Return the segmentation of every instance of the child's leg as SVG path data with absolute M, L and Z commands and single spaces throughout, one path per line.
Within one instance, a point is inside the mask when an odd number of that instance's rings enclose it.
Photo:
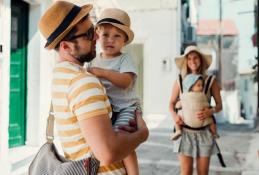
M 176 132 L 180 130 L 181 130 L 181 126 L 175 123 L 175 128 Z
M 175 123 L 175 132 L 172 134 L 171 139 L 172 140 L 176 140 L 180 137 L 182 133 L 181 130 L 181 126 Z
M 213 135 L 217 134 L 217 130 L 216 125 L 215 123 L 211 123 L 209 126 L 210 130 Z
M 119 126 L 128 125 L 129 125 L 129 121 L 132 119 L 136 119 L 135 118 L 136 115 L 140 115 L 140 113 L 136 113 L 136 106 L 132 106 L 124 109 L 120 111 L 118 115 L 115 123 L 113 127 L 115 128 L 115 131 Z M 139 170 L 136 153 L 134 150 L 133 153 L 132 153 L 126 157 L 123 161 L 124 164 L 127 172 L 127 175 L 139 175 Z M 138 112 L 140 112 L 139 110 Z
M 136 116 L 135 111 L 136 107 L 132 106 L 133 107 L 128 107 L 124 109 L 122 109 L 118 114 L 117 112 L 117 117 L 115 122 L 113 126 L 114 129 L 117 130 L 119 126 L 125 126 L 129 125 L 129 121 L 131 120 L 135 120 L 136 117 L 135 114 Z
M 124 159 L 123 158 L 123 162 L 127 172 L 127 175 L 139 175 L 139 170 L 137 158 L 136 152 L 135 151 L 129 155 Z
M 214 122 L 210 124 L 209 127 L 212 134 L 214 138 L 219 138 L 220 137 L 217 132 L 217 128 L 216 123 L 214 123 Z

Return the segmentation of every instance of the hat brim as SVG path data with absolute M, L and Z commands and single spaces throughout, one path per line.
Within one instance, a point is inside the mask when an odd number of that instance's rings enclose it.
M 208 54 L 204 54 L 204 53 L 199 52 L 197 53 L 201 54 L 203 61 L 205 69 L 208 69 L 210 66 L 212 62 L 212 56 Z M 190 52 L 189 53 L 182 55 L 179 56 L 175 58 L 175 62 L 177 67 L 180 69 L 183 67 L 185 61 L 184 61 L 186 58 L 186 54 L 187 56 Z M 194 51 L 192 52 L 196 52 L 198 51 Z
M 75 18 L 67 28 L 57 37 L 50 43 L 47 43 L 45 46 L 45 48 L 50 50 L 51 49 L 55 48 L 58 43 L 69 33 L 76 24 L 78 24 L 79 21 L 88 14 L 89 14 L 89 13 L 93 7 L 93 6 L 89 4 L 87 5 L 81 6 L 81 9 L 77 16 Z
M 98 23 L 98 24 L 97 26 L 101 24 L 110 24 L 116 27 L 125 32 L 128 38 L 128 39 L 125 44 L 127 44 L 131 43 L 134 38 L 134 34 L 132 30 L 128 27 L 124 25 L 110 22 L 103 21 L 105 22 Z

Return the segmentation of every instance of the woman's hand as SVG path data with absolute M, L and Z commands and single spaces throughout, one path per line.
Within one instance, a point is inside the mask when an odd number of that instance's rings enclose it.
M 196 113 L 197 118 L 202 121 L 209 117 L 211 117 L 213 113 L 211 109 L 212 108 L 205 108 L 201 110 Z

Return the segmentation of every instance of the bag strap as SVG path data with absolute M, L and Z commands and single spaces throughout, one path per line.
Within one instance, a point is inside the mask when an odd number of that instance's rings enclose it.
M 210 86 L 211 82 L 213 76 L 211 74 L 208 78 L 208 80 L 206 82 L 205 89 L 204 93 L 207 94 L 208 91 Z
M 179 80 L 180 88 L 180 92 L 183 93 L 183 88 L 182 81 L 182 77 L 180 73 L 179 76 Z
M 49 115 L 47 120 L 46 135 L 47 142 L 52 143 L 53 143 L 54 137 L 54 122 L 55 118 L 54 115 L 52 101 L 51 103 L 50 109 L 49 111 Z

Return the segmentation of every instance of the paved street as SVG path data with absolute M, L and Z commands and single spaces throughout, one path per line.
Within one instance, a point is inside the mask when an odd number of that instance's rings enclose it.
M 212 158 L 210 169 L 210 175 L 259 175 L 259 153 L 257 153 L 259 149 L 259 124 L 256 129 L 250 129 L 243 125 L 224 125 L 220 124 L 218 128 L 221 138 L 217 140 L 220 147 L 227 167 L 222 169 L 215 154 Z M 169 139 L 170 134 L 172 131 L 172 119 L 163 115 L 150 115 L 145 118 L 150 129 L 150 135 L 148 141 L 141 145 L 137 150 L 140 167 L 140 175 L 180 175 L 179 163 L 177 158 L 177 154 L 173 153 L 173 147 L 172 143 Z M 32 157 L 31 156 L 22 161 L 27 165 L 20 168 L 22 170 L 11 173 L 13 175 L 25 175 Z M 19 162 L 13 167 L 17 166 L 22 163 Z
M 222 169 L 215 154 L 212 158 L 210 169 L 210 175 L 259 175 L 259 158 L 257 154 L 257 150 L 259 150 L 259 137 L 258 129 L 250 129 L 244 126 L 236 127 L 238 126 L 219 125 L 219 131 L 221 138 L 217 140 L 220 147 L 227 167 Z M 152 115 L 145 118 L 150 129 L 150 136 L 147 142 L 140 146 L 137 150 L 140 166 L 140 175 L 176 175 L 180 174 L 179 163 L 177 159 L 177 154 L 173 153 L 173 147 L 172 143 L 169 139 L 170 134 L 172 131 L 172 121 L 170 117 Z

